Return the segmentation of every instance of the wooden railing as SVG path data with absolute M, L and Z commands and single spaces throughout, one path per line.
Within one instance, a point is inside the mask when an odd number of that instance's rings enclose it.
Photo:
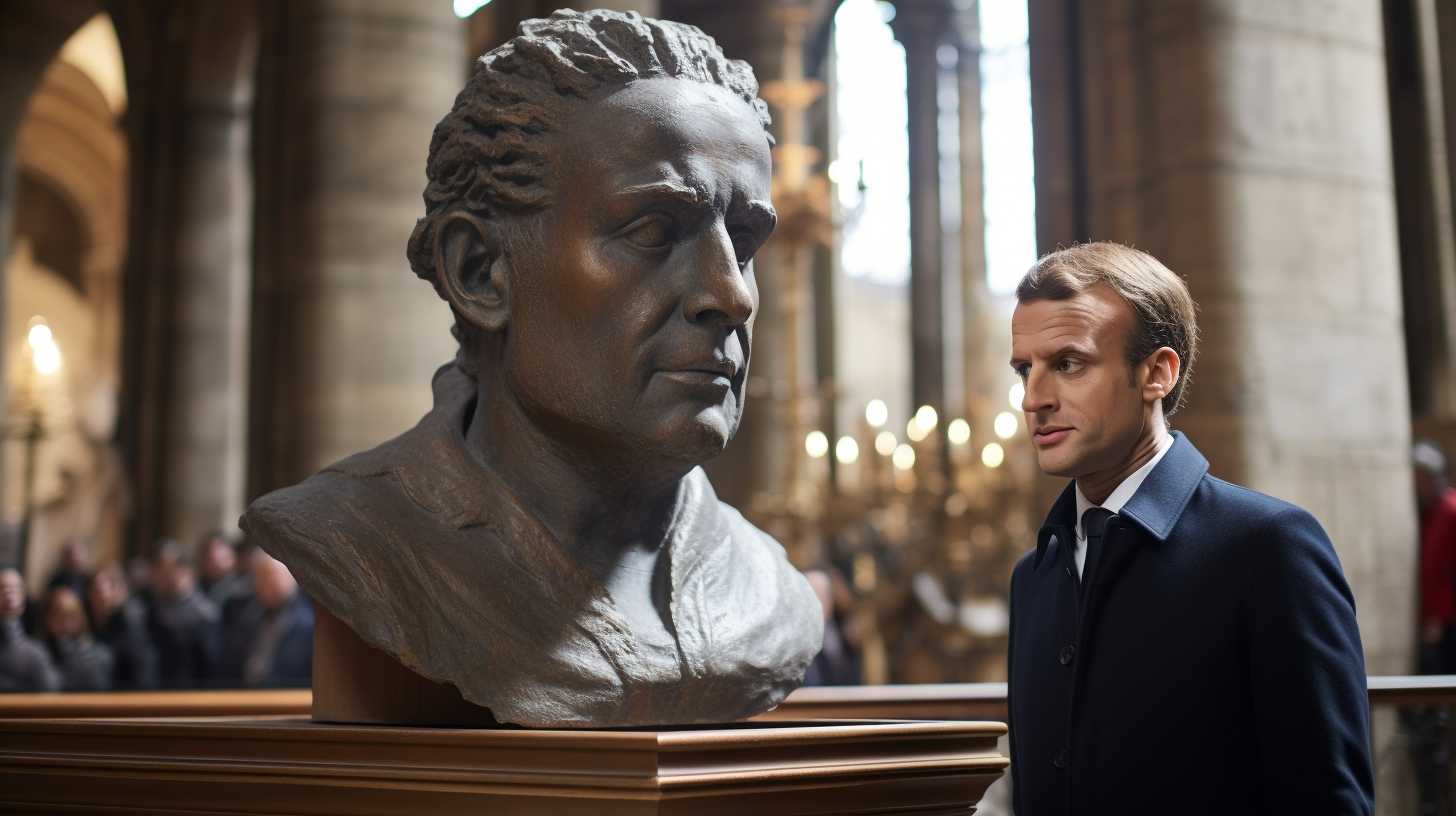
M 226 691 L 114 692 L 102 693 L 0 694 L 0 718 L 51 718 L 84 719 L 121 717 L 231 717 L 307 716 L 310 712 L 312 695 L 308 689 L 265 691 L 244 690 Z
M 800 688 L 778 708 L 760 718 L 769 720 L 840 719 L 969 720 L 1007 721 L 1006 683 L 970 683 Z M 45 718 L 263 716 L 308 716 L 312 694 L 307 690 L 280 691 L 199 691 L 0 695 L 0 718 Z M 1370 677 L 1368 683 L 1371 707 L 1443 704 L 1456 705 L 1456 675 Z

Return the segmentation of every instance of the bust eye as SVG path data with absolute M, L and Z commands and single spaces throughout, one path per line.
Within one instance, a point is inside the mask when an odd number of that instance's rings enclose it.
M 633 244 L 644 249 L 662 249 L 667 247 L 671 241 L 670 228 L 667 219 L 659 215 L 649 215 L 636 222 L 625 231 L 624 237 Z
M 730 237 L 739 268 L 745 268 L 752 259 L 757 248 L 754 244 L 754 238 L 751 232 L 744 230 L 733 233 Z

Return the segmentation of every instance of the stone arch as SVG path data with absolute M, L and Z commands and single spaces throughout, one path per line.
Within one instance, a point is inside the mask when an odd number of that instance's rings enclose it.
M 101 496 L 114 494 L 120 480 L 109 444 L 114 433 L 121 317 L 120 274 L 126 246 L 127 148 L 118 120 L 125 104 L 124 73 L 115 31 L 106 14 L 96 14 L 58 47 L 26 102 L 23 115 L 10 133 L 9 178 L 4 205 L 9 213 L 9 249 L 3 258 L 5 275 L 3 343 L 7 388 L 19 388 L 11 402 L 44 415 L 45 438 L 33 450 L 36 463 L 33 479 L 23 478 L 25 453 L 12 446 L 4 464 L 7 522 L 24 523 L 16 535 L 28 543 L 24 567 L 33 588 L 44 576 L 58 547 L 73 535 L 91 539 L 100 558 L 117 557 L 121 522 L 114 503 Z M 38 388 L 25 364 L 25 336 L 31 315 L 45 315 L 66 362 L 46 387 Z

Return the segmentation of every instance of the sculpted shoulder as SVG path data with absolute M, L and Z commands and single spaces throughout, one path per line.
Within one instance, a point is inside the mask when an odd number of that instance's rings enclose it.
M 819 600 L 805 576 L 790 563 L 782 544 L 749 522 L 733 507 L 715 501 L 727 535 L 712 554 L 706 556 L 699 566 L 699 580 L 685 581 L 680 601 L 713 610 L 717 625 L 701 627 L 714 641 L 709 650 L 725 664 L 716 671 L 740 678 L 740 692 L 748 705 L 744 717 L 775 707 L 798 683 L 822 645 L 824 619 Z
M 365 640 L 376 644 L 393 641 L 412 624 L 400 615 L 411 606 L 398 596 L 401 587 L 396 575 L 401 549 L 439 525 L 437 518 L 413 501 L 392 469 L 376 466 L 408 442 L 411 433 L 371 450 L 346 459 L 295 485 L 272 492 L 253 502 L 239 522 L 251 541 L 288 566 L 308 595 L 350 622 Z

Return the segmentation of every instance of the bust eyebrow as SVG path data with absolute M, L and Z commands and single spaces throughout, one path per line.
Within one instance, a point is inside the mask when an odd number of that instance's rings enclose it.
M 754 223 L 763 222 L 770 226 L 777 222 L 777 212 L 770 202 L 755 199 L 745 202 L 743 206 Z
M 711 204 L 711 198 L 704 190 L 671 181 L 663 181 L 625 187 L 618 192 L 619 196 L 624 198 L 655 197 L 671 198 L 694 207 L 702 207 Z

